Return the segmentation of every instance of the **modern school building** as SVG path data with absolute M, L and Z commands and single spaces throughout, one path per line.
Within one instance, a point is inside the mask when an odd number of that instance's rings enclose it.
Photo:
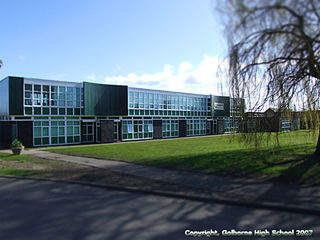
M 237 101 L 227 96 L 218 96 L 136 88 L 126 86 L 102 84 L 87 82 L 75 82 L 48 80 L 8 76 L 0 82 L 0 148 L 8 148 L 13 140 L 17 137 L 26 147 L 92 143 L 109 143 L 119 141 L 126 141 L 148 139 L 155 139 L 203 135 L 222 134 L 237 131 L 238 127 L 235 119 L 241 115 L 239 109 L 243 109 L 244 100 Z

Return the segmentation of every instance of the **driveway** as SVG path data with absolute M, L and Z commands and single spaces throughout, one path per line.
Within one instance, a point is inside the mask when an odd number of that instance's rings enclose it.
M 185 230 L 218 230 L 221 234 L 221 230 L 245 230 L 250 231 L 268 229 L 271 233 L 271 230 L 312 229 L 314 234 L 310 237 L 285 237 L 284 239 L 320 239 L 320 217 L 277 211 L 265 210 L 200 202 L 150 195 L 118 191 L 73 184 L 60 183 L 48 181 L 28 180 L 0 177 L 0 239 L 115 239 L 119 240 L 132 239 L 200 239 L 193 237 L 185 237 Z M 205 238 L 206 239 L 260 239 L 255 237 L 220 237 Z M 281 237 L 266 237 L 265 239 L 282 239 Z

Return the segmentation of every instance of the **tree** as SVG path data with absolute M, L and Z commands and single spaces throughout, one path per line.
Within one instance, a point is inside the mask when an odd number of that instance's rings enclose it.
M 320 93 L 320 1 L 316 0 L 225 0 L 218 3 L 218 8 L 223 12 L 223 16 L 229 48 L 228 57 L 229 61 L 228 72 L 232 96 L 236 98 L 245 98 L 251 111 L 259 111 L 267 106 L 278 108 L 280 112 L 296 107 L 304 112 L 315 113 L 310 115 L 315 130 L 319 130 L 318 140 L 314 156 L 320 157 L 319 101 Z

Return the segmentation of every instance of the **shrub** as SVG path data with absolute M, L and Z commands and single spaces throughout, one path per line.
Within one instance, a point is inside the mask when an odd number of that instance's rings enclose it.
M 11 147 L 14 148 L 21 147 L 24 145 L 17 139 L 16 139 L 12 142 Z

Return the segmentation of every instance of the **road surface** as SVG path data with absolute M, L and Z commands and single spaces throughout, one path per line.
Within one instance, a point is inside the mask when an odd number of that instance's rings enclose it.
M 211 230 L 220 233 L 219 237 L 205 237 L 201 239 L 270 239 L 280 240 L 285 239 L 289 240 L 296 239 L 320 239 L 320 217 L 276 211 L 249 208 L 218 204 L 213 204 L 165 197 L 118 191 L 81 185 L 33 180 L 9 179 L 0 177 L 0 239 L 10 240 L 15 239 L 112 239 L 120 240 L 145 239 L 200 239 L 196 237 L 185 236 L 186 230 L 195 231 Z M 312 237 L 268 237 L 263 238 L 239 236 L 235 237 L 229 236 L 222 237 L 222 230 L 232 231 L 241 231 L 268 230 L 271 235 L 272 230 L 313 230 Z

